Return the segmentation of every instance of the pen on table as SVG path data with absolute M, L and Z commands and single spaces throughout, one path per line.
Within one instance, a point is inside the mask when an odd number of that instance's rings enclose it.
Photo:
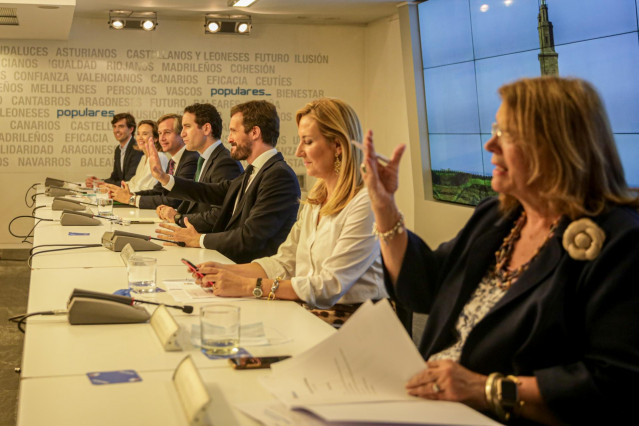
M 71 236 L 88 236 L 91 234 L 89 233 L 72 232 L 69 232 L 68 235 Z
M 387 165 L 390 161 L 390 159 L 382 154 L 376 153 L 376 158 L 382 162 L 387 163 Z M 351 143 L 356 147 L 363 151 L 364 151 L 364 147 L 361 143 L 354 140 L 351 140 Z

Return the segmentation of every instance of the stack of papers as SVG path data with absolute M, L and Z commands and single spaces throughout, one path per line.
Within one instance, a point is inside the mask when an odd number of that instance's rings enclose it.
M 407 395 L 405 383 L 414 375 L 425 368 L 424 361 L 387 301 L 383 300 L 375 304 L 367 302 L 351 317 L 339 331 L 309 350 L 295 357 L 272 365 L 272 374 L 262 379 L 262 385 L 278 398 L 279 403 L 242 404 L 237 407 L 266 425 L 294 424 L 299 422 L 300 410 L 308 412 L 331 424 L 337 424 L 341 422 L 387 424 L 498 425 L 493 420 L 460 403 L 424 400 Z M 294 413 L 296 420 L 290 418 L 285 421 L 287 410 L 296 409 Z M 318 418 L 311 417 L 308 424 L 317 424 Z

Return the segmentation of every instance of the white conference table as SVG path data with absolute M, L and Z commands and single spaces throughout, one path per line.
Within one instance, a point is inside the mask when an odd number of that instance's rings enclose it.
M 191 355 L 213 399 L 207 411 L 210 424 L 257 424 L 234 407 L 230 403 L 273 399 L 257 382 L 257 378 L 269 374 L 269 370 L 251 371 L 234 371 L 226 360 L 213 360 L 206 357 L 189 339 L 191 327 L 199 323 L 198 308 L 203 303 L 193 303 L 194 314 L 169 309 L 181 328 L 180 335 L 181 351 L 168 352 L 163 349 L 150 324 L 70 325 L 65 316 L 29 317 L 26 327 L 19 402 L 18 425 L 118 424 L 127 425 L 142 424 L 183 425 L 188 424 L 171 380 L 175 368 L 186 355 Z M 35 255 L 33 259 L 28 312 L 65 309 L 71 291 L 75 288 L 111 293 L 127 286 L 126 269 L 119 253 L 98 247 Z M 299 354 L 336 331 L 294 302 L 245 299 L 220 299 L 210 302 L 240 305 L 242 325 L 262 322 L 267 340 L 255 345 L 243 345 L 252 355 L 259 356 Z M 41 222 L 35 229 L 34 244 L 98 243 L 105 230 L 119 229 L 151 236 L 157 225 L 133 225 L 127 226 L 107 224 L 93 227 L 63 227 L 57 222 Z M 158 259 L 158 284 L 161 288 L 164 280 L 189 278 L 189 274 L 180 259 L 184 257 L 197 264 L 206 261 L 233 263 L 221 254 L 212 250 L 174 247 L 142 254 Z M 143 382 L 95 386 L 86 377 L 87 372 L 125 370 L 136 369 Z M 141 219 L 155 217 L 155 211 L 124 208 L 114 208 L 115 215 Z M 45 205 L 51 198 L 39 196 L 37 202 L 45 206 L 37 211 L 37 217 L 59 218 L 60 212 L 53 212 Z M 169 293 L 156 293 L 138 298 L 179 305 Z M 88 236 L 70 236 L 68 232 L 89 233 Z
M 191 326 L 199 324 L 198 308 L 191 314 L 173 315 L 179 325 L 182 333 L 180 340 L 183 350 L 179 352 L 168 352 L 163 349 L 150 324 L 69 325 L 64 315 L 48 322 L 28 323 L 25 339 L 22 372 L 22 378 L 79 375 L 92 371 L 106 371 L 130 369 L 141 371 L 173 370 L 185 355 L 190 354 L 198 368 L 230 368 L 227 360 L 209 359 L 189 341 Z M 262 323 L 268 343 L 254 346 L 242 345 L 253 356 L 297 355 L 333 333 L 330 326 L 314 317 L 294 302 L 257 300 L 222 301 L 217 302 L 241 307 L 241 325 Z
M 20 425 L 76 425 L 83 424 L 95 426 L 137 426 L 142 425 L 183 426 L 187 423 L 176 392 L 172 384 L 172 370 L 144 372 L 140 374 L 142 381 L 137 383 L 96 386 L 92 385 L 86 375 L 34 378 L 24 379 L 21 384 L 21 400 L 18 415 Z M 238 371 L 221 369 L 200 369 L 200 373 L 212 400 L 207 409 L 206 416 L 210 424 L 215 426 L 240 425 L 257 425 L 255 421 L 237 409 L 232 404 L 250 401 L 271 401 L 275 399 L 263 389 L 257 380 L 267 374 L 269 370 L 252 370 Z
M 157 224 L 134 224 L 126 226 L 112 223 L 104 219 L 100 219 L 103 225 L 95 226 L 62 226 L 57 222 L 40 222 L 36 227 L 33 246 L 36 252 L 65 248 L 61 246 L 38 247 L 44 245 L 67 244 L 101 244 L 104 232 L 119 230 L 149 236 L 155 236 L 155 230 L 159 228 Z M 119 254 L 103 247 L 91 247 L 42 253 L 34 256 L 31 263 L 32 269 L 49 269 L 75 267 L 119 267 L 123 264 Z M 144 255 L 157 258 L 159 266 L 174 265 L 181 265 L 181 258 L 186 258 L 196 264 L 207 261 L 214 260 L 225 263 L 232 263 L 229 259 L 219 253 L 212 255 L 213 251 L 205 249 L 171 246 L 164 246 L 162 250 L 156 251 L 144 252 Z M 115 215 L 135 220 L 153 219 L 157 218 L 155 210 L 143 210 L 121 207 L 113 210 Z M 44 218 L 59 219 L 61 212 L 43 208 L 37 215 Z M 78 254 L 82 254 L 82 264 L 77 263 Z M 161 241 L 152 241 L 157 244 L 162 245 Z

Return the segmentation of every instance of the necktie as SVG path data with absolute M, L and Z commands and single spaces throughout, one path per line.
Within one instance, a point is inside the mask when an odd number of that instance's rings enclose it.
M 196 172 L 195 175 L 194 181 L 199 182 L 200 175 L 202 167 L 203 164 L 205 160 L 204 159 L 201 155 L 198 159 Z
M 245 192 L 249 182 L 250 177 L 254 169 L 253 165 L 251 164 L 249 165 L 248 165 L 245 171 L 242 183 L 240 190 L 240 192 L 238 195 L 238 204 L 242 198 Z
M 172 159 L 171 159 L 168 164 L 168 166 L 167 173 L 170 175 L 174 175 L 175 167 L 175 161 Z

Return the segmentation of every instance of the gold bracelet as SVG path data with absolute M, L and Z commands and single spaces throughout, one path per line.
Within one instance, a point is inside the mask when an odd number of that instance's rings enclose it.
M 501 422 L 508 422 L 511 418 L 519 414 L 519 409 L 522 404 L 519 399 L 517 387 L 520 382 L 514 375 L 505 376 L 499 373 L 491 373 L 486 381 L 485 392 L 488 405 L 491 410 Z M 504 382 L 509 382 L 514 384 L 514 399 L 510 399 L 505 398 L 504 389 Z
M 278 289 L 280 284 L 280 280 L 283 278 L 278 276 L 278 277 L 275 278 L 270 290 L 269 294 L 267 298 L 269 300 L 276 300 L 275 293 Z
M 500 378 L 504 376 L 499 373 L 495 372 L 490 374 L 487 379 L 485 385 L 485 396 L 488 407 L 490 411 L 494 413 L 496 411 L 495 407 L 494 394 L 494 387 L 495 381 Z
M 380 239 L 385 243 L 394 238 L 398 235 L 404 232 L 404 218 L 403 213 L 399 212 L 400 217 L 393 227 L 389 230 L 385 232 L 381 232 L 378 228 L 376 223 L 373 224 L 372 235 L 374 235 L 376 239 Z

